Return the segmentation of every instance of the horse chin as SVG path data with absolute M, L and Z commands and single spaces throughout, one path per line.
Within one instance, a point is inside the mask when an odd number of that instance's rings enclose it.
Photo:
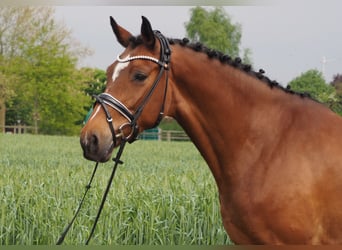
M 97 162 L 106 162 L 110 160 L 112 153 L 115 147 L 114 146 L 112 142 L 111 144 L 104 146 L 106 145 L 94 147 L 80 143 L 82 144 L 83 152 L 83 156 L 88 160 L 94 161 Z
M 84 156 L 87 160 L 96 161 L 94 162 L 99 162 L 103 163 L 109 161 L 111 157 L 113 151 L 113 147 L 109 148 L 111 149 L 105 151 L 104 153 L 100 153 L 100 152 L 97 154 L 96 155 L 88 154 L 85 152 L 84 151 Z

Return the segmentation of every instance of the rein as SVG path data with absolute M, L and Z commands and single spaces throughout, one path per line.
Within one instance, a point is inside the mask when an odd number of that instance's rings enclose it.
M 114 164 L 110 178 L 109 178 L 107 186 L 103 195 L 101 203 L 91 231 L 85 244 L 88 245 L 93 235 L 108 194 L 118 165 L 123 163 L 120 159 L 127 141 L 131 143 L 136 140 L 139 132 L 137 121 L 155 90 L 162 77 L 163 73 L 166 72 L 166 79 L 163 100 L 159 114 L 153 127 L 158 126 L 164 115 L 164 109 L 168 84 L 168 73 L 171 51 L 168 41 L 159 31 L 154 31 L 155 36 L 159 39 L 161 47 L 160 54 L 160 60 L 149 56 L 135 56 L 124 59 L 122 59 L 118 56 L 117 60 L 120 63 L 136 60 L 148 60 L 157 63 L 160 67 L 158 75 L 152 86 L 145 96 L 143 100 L 136 110 L 134 114 L 122 103 L 117 99 L 108 93 L 102 93 L 94 96 L 95 100 L 95 104 L 99 102 L 105 113 L 107 122 L 111 131 L 113 142 L 113 148 L 117 143 L 117 139 L 121 138 L 120 146 L 115 158 L 113 158 Z M 73 218 L 63 231 L 60 237 L 56 243 L 58 245 L 62 244 L 68 232 L 82 207 L 85 197 L 90 188 L 98 166 L 98 162 L 96 162 L 93 172 L 88 184 L 86 186 L 86 190 L 81 200 Z M 113 120 L 108 110 L 107 105 L 117 111 L 127 119 L 128 123 L 122 124 L 119 128 L 120 133 L 115 134 Z M 131 126 L 131 133 L 126 137 L 123 129 L 127 126 Z
M 126 142 L 123 142 L 120 146 L 115 158 L 113 158 L 114 164 L 114 166 L 105 191 L 96 217 L 90 234 L 85 244 L 88 245 L 89 242 L 94 232 L 99 218 L 103 208 L 107 196 L 113 179 L 118 165 L 123 163 L 120 159 Z M 68 232 L 75 220 L 77 216 L 80 211 L 86 196 L 86 195 L 91 187 L 91 184 L 95 175 L 98 166 L 98 162 L 96 162 L 93 172 L 88 184 L 86 186 L 86 190 L 72 219 L 62 232 L 57 242 L 56 241 L 56 245 L 61 245 L 63 242 Z

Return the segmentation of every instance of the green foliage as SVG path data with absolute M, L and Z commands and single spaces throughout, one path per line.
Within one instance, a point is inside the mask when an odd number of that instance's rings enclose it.
M 342 104 L 341 100 L 342 96 L 337 92 L 338 88 L 338 82 L 334 85 L 330 85 L 326 83 L 322 74 L 322 73 L 317 70 L 309 70 L 303 73 L 298 77 L 292 80 L 289 84 L 293 90 L 300 92 L 304 92 L 308 93 L 315 99 L 323 103 L 330 108 L 335 112 L 342 115 Z
M 323 77 L 322 73 L 317 70 L 307 70 L 309 71 L 303 73 L 298 77 L 292 80 L 289 84 L 293 90 L 300 92 L 306 92 L 308 93 L 314 98 L 321 102 L 326 103 L 335 98 L 335 91 L 333 87 L 327 84 L 326 83 Z
M 337 74 L 335 75 L 334 75 L 332 83 L 331 81 L 331 86 L 333 86 L 335 88 L 336 92 L 336 97 L 333 103 L 331 103 L 331 107 L 333 110 L 341 115 L 342 115 L 342 74 Z
M 94 101 L 92 97 L 101 93 L 104 92 L 106 85 L 107 78 L 106 73 L 105 71 L 98 69 L 87 68 L 83 68 L 79 71 L 85 76 L 84 79 L 84 86 L 85 86 L 83 90 L 85 94 L 87 97 L 87 101 L 83 103 L 83 108 L 84 112 L 83 117 L 83 125 L 87 121 L 90 116 L 92 112 L 92 108 Z
M 200 154 L 190 142 L 162 142 L 138 141 L 131 145 L 127 146 L 122 158 L 125 164 L 119 167 L 94 235 L 90 244 L 134 245 L 139 244 L 151 245 L 184 244 L 230 244 L 229 239 L 222 226 L 217 189 L 214 179 Z M 77 205 L 91 174 L 94 163 L 83 159 L 78 137 L 41 136 L 23 135 L 0 135 L 0 173 L 0 201 L 1 220 L 0 227 L 0 245 L 51 245 L 55 243 L 63 229 L 72 217 Z M 78 217 L 66 238 L 65 243 L 69 245 L 84 244 L 93 222 L 112 168 L 113 162 L 99 165 L 95 178 L 84 205 Z
M 228 54 L 232 57 L 238 57 L 240 54 L 241 32 L 241 25 L 237 23 L 232 23 L 230 16 L 226 13 L 222 7 L 216 7 L 211 11 L 201 7 L 196 7 L 191 9 L 191 17 L 189 21 L 185 25 L 188 37 L 192 40 L 196 42 L 198 41 L 206 45 L 207 47 L 218 50 L 224 53 Z M 251 49 L 246 49 L 243 56 L 244 62 L 251 63 L 250 54 L 251 56 Z
M 22 82 L 21 86 L 16 87 L 26 90 L 17 93 L 17 99 L 22 107 L 30 107 L 31 119 L 26 122 L 33 124 L 37 119 L 39 126 L 39 132 L 47 134 L 73 134 L 79 131 L 75 123 L 81 124 L 83 113 L 83 104 L 86 98 L 82 92 L 82 86 L 73 80 L 75 74 L 76 60 L 68 55 L 56 44 L 50 42 L 44 46 L 33 46 L 24 51 L 30 61 L 24 60 L 21 64 L 21 70 L 19 74 Z
M 336 90 L 336 93 L 340 96 L 342 96 L 342 74 L 336 74 L 335 76 L 334 74 L 333 81 L 332 80 L 331 84 Z
M 86 81 L 86 85 L 85 92 L 88 96 L 97 95 L 103 92 L 104 92 L 106 86 L 107 80 L 107 76 L 105 71 L 100 69 L 84 68 L 82 69 L 81 69 L 84 73 L 88 75 L 88 77 Z
M 76 68 L 78 58 L 87 54 L 87 49 L 73 46 L 70 37 L 70 32 L 63 26 L 55 22 L 53 18 L 54 9 L 45 7 L 23 7 L 13 8 L 9 7 L 1 9 L 2 18 L 0 18 L 6 28 L 0 31 L 0 44 L 2 56 L 0 60 L 0 71 L 8 80 L 6 84 L 6 91 L 10 90 L 16 94 L 6 97 L 7 114 L 6 112 L 7 124 L 15 124 L 20 119 L 22 124 L 33 125 L 36 132 L 47 134 L 63 134 L 67 135 L 78 134 L 84 115 L 84 105 L 89 99 L 84 92 L 85 85 L 84 74 Z

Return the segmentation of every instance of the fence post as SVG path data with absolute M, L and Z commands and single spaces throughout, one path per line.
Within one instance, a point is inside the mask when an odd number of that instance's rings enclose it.
M 6 108 L 4 100 L 1 97 L 0 102 L 0 133 L 5 133 L 5 124 L 6 112 Z
M 158 141 L 162 141 L 162 129 L 158 127 Z

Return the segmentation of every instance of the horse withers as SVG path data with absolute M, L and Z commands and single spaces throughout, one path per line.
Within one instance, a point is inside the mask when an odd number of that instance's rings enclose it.
M 217 183 L 223 224 L 231 239 L 237 244 L 342 244 L 342 119 L 323 105 L 305 96 L 284 88 L 264 76 L 262 71 L 256 72 L 239 60 L 207 48 L 200 43 L 192 44 L 186 39 L 167 39 L 160 33 L 152 30 L 150 22 L 143 17 L 140 35 L 135 36 L 117 24 L 111 17 L 111 24 L 117 40 L 125 49 L 115 62 L 108 67 L 106 91 L 98 98 L 91 117 L 82 130 L 80 140 L 86 159 L 103 162 L 109 160 L 113 150 L 123 141 L 134 141 L 137 134 L 156 125 L 163 116 L 174 117 L 187 133 L 206 161 Z

